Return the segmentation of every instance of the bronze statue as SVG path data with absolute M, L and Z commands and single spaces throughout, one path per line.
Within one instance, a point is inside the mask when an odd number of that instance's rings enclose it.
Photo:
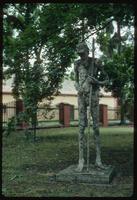
M 93 120 L 93 133 L 96 149 L 96 157 L 95 166 L 101 169 L 104 169 L 104 167 L 101 160 L 100 137 L 99 128 L 99 87 L 104 85 L 108 83 L 108 77 L 102 66 L 101 62 L 97 59 L 94 59 L 94 57 L 89 57 L 89 49 L 85 42 L 83 42 L 77 45 L 77 52 L 80 57 L 80 59 L 76 61 L 74 65 L 75 79 L 75 87 L 78 92 L 78 100 L 79 122 L 79 159 L 78 166 L 76 170 L 80 172 L 83 168 L 85 163 L 84 154 L 84 131 L 88 124 L 87 115 L 87 109 L 89 105 L 91 115 Z M 92 86 L 92 93 L 90 90 Z

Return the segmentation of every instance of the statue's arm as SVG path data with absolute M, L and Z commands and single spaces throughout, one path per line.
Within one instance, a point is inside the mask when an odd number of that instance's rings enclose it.
M 100 72 L 100 77 L 98 78 L 96 78 L 92 76 L 88 76 L 89 78 L 90 83 L 92 83 L 98 85 L 107 85 L 109 83 L 109 79 L 107 74 L 104 69 L 104 68 L 99 60 L 96 59 L 95 62 L 95 66 L 93 67 L 97 67 L 98 72 Z

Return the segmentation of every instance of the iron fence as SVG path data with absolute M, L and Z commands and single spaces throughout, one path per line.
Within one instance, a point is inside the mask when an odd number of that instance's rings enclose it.
M 118 108 L 108 108 L 108 120 L 120 120 L 120 109 Z
M 37 127 L 41 128 L 48 127 L 54 127 L 61 126 L 59 117 L 60 117 L 59 107 L 51 107 L 50 111 L 49 112 L 45 112 L 45 107 L 42 107 L 42 106 L 38 108 L 37 115 L 38 122 Z M 14 102 L 3 104 L 3 128 L 5 128 L 9 119 L 12 117 L 15 117 L 17 113 L 16 104 L 15 100 Z M 115 108 L 108 108 L 108 122 L 118 121 L 120 118 L 120 114 L 119 109 Z M 74 106 L 71 106 L 70 109 L 70 126 L 78 125 L 78 108 Z
M 3 105 L 3 127 L 5 127 L 8 121 L 11 117 L 15 117 L 16 115 L 16 105 L 14 101 L 13 102 L 5 103 Z

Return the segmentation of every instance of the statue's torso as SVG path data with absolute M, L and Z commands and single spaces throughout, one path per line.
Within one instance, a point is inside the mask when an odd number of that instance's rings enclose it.
M 86 80 L 89 74 L 89 67 L 87 68 L 84 67 L 82 63 L 80 63 L 79 66 L 78 70 L 79 76 L 79 85 L 81 88 L 83 84 Z
M 96 65 L 94 65 L 94 69 L 92 69 L 93 65 L 92 67 L 92 58 L 89 57 L 87 61 L 88 62 L 83 63 L 80 59 L 78 62 L 78 66 L 77 71 L 78 69 L 78 75 L 79 79 L 78 81 L 79 87 L 83 87 L 84 88 L 84 92 L 85 94 L 87 93 L 88 95 L 91 85 L 87 80 L 88 76 L 94 76 L 92 77 L 97 78 L 97 76 L 98 70 Z M 93 91 L 99 89 L 99 87 L 94 85 L 92 85 L 92 89 Z

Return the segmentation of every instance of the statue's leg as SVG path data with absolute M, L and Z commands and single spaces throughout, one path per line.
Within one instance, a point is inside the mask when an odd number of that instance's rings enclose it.
M 79 132 L 79 159 L 78 164 L 77 171 L 82 171 L 82 170 L 84 166 L 84 161 L 85 163 L 84 158 L 84 131 L 85 127 L 80 127 Z
M 99 100 L 98 96 L 93 96 L 92 101 L 91 111 L 93 122 L 93 134 L 95 145 L 96 151 L 96 155 L 95 166 L 96 166 L 103 169 L 105 167 L 102 165 L 101 156 L 101 151 L 100 138 L 99 123 Z
M 79 113 L 79 139 L 78 137 L 79 145 L 79 159 L 78 166 L 76 170 L 78 171 L 82 171 L 82 170 L 84 166 L 84 131 L 86 126 L 87 120 L 86 105 L 85 106 L 84 98 L 80 97 L 78 97 Z

